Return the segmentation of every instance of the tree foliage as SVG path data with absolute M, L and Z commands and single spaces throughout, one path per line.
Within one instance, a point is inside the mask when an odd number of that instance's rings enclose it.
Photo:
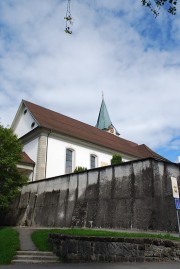
M 111 161 L 111 165 L 120 164 L 124 161 L 122 161 L 122 156 L 119 154 L 113 154 Z
M 160 8 L 164 6 L 165 8 L 170 14 L 175 15 L 176 13 L 176 8 L 178 1 L 179 0 L 141 0 L 143 6 L 149 7 L 151 11 L 152 11 L 155 16 L 158 16 L 159 14 L 159 12 Z
M 10 204 L 14 198 L 18 195 L 21 186 L 22 187 L 26 182 L 26 178 L 22 176 L 21 175 L 18 170 L 17 167 L 18 162 L 21 160 L 22 152 L 22 146 L 17 137 L 13 134 L 12 130 L 8 128 L 4 128 L 4 127 L 0 125 L 0 210 L 5 209 L 7 209 Z

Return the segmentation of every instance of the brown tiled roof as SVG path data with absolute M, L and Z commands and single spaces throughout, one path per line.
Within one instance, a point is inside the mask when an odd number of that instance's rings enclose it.
M 24 152 L 22 152 L 22 158 L 21 163 L 32 164 L 30 165 L 35 165 L 35 162 Z
M 157 160 L 170 161 L 168 160 L 155 152 L 149 148 L 149 147 L 144 144 L 138 146 L 139 151 L 142 155 L 142 157 L 147 158 L 147 157 L 151 157 L 157 159 Z
M 147 147 L 141 146 L 133 142 L 116 136 L 89 125 L 58 113 L 40 106 L 27 101 L 23 100 L 23 102 L 27 108 L 28 108 L 35 120 L 39 123 L 40 127 L 46 128 L 56 132 L 89 142 L 107 148 L 116 152 L 120 152 L 126 155 L 130 155 L 133 157 L 141 158 L 148 157 L 152 157 L 152 151 L 155 158 L 159 156 L 163 160 L 167 160 L 165 159 L 149 149 L 151 151 L 148 153 Z

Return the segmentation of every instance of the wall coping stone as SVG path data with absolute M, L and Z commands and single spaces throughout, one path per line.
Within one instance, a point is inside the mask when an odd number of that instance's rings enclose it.
M 85 241 L 106 242 L 122 242 L 138 244 L 150 244 L 158 246 L 173 247 L 180 248 L 180 241 L 170 240 L 166 239 L 150 238 L 137 238 L 129 237 L 131 238 L 125 237 L 119 237 L 101 236 L 86 236 L 72 235 L 60 234 L 52 233 L 54 234 L 49 234 L 49 238 L 55 239 L 53 238 L 60 239 L 69 239 Z
M 158 159 L 154 157 L 149 157 L 147 158 L 142 158 L 125 162 L 123 162 L 120 164 L 109 165 L 101 167 L 97 167 L 92 169 L 87 169 L 86 171 L 82 171 L 77 173 L 72 172 L 72 173 L 60 175 L 48 178 L 41 179 L 34 181 L 28 182 L 28 186 L 29 185 L 35 184 L 39 182 L 50 181 L 56 179 L 62 178 L 73 175 L 77 175 L 85 173 L 88 173 L 94 171 L 99 171 L 104 170 L 111 167 L 115 167 L 122 166 L 120 167 L 126 166 L 126 165 L 140 162 L 151 161 L 162 163 L 165 163 L 170 164 L 179 168 L 180 164 L 171 162 L 172 161 L 163 161 Z

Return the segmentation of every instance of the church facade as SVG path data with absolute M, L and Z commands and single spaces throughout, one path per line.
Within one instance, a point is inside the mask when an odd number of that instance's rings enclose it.
M 80 166 L 89 169 L 110 165 L 112 156 L 113 154 L 117 153 L 121 154 L 123 161 L 128 161 L 151 157 L 159 160 L 168 161 L 153 151 L 144 144 L 140 145 L 120 137 L 118 132 L 111 122 L 105 103 L 103 98 L 96 127 L 94 127 L 40 106 L 24 100 L 22 100 L 11 127 L 23 144 L 23 156 L 22 161 L 17 168 L 28 177 L 30 182 L 42 179 L 55 177 L 60 175 L 72 173 L 76 167 Z

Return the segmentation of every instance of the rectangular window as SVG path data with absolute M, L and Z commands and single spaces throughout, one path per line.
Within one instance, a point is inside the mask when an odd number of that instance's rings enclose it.
M 66 165 L 65 172 L 68 173 L 72 173 L 72 165 L 73 155 L 73 151 L 70 149 L 66 149 Z
M 94 155 L 91 155 L 90 158 L 90 167 L 91 169 L 96 168 L 96 158 L 98 158 Z

